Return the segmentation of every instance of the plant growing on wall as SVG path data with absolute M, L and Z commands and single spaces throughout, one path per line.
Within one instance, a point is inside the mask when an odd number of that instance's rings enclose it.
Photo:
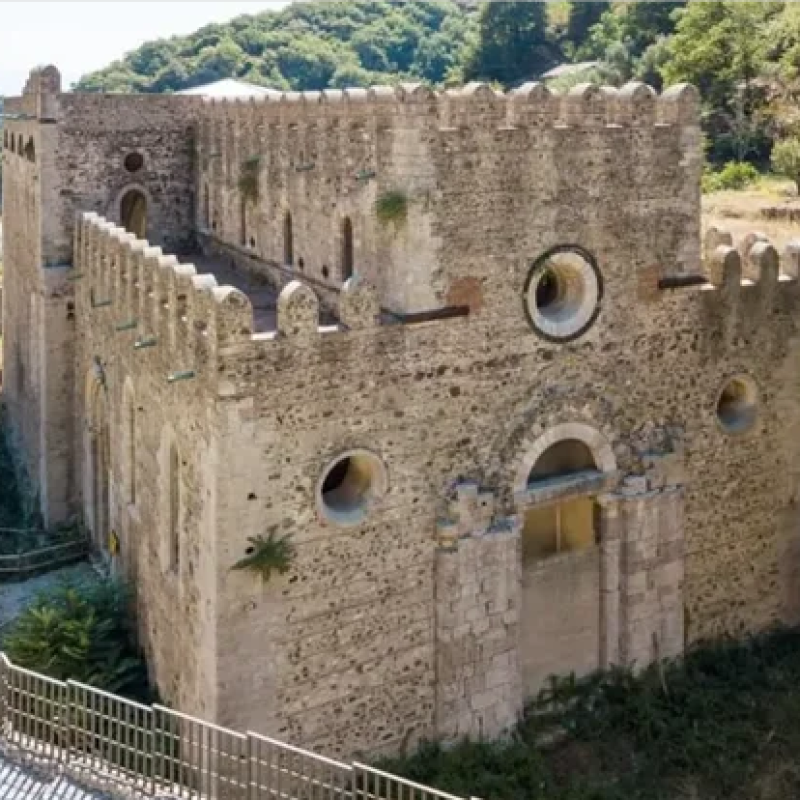
M 399 190 L 393 190 L 384 193 L 379 196 L 376 201 L 375 211 L 380 222 L 384 224 L 395 223 L 402 223 L 406 221 L 408 210 L 408 198 L 406 194 Z
M 260 156 L 254 156 L 243 161 L 240 168 L 240 172 L 238 184 L 239 189 L 244 198 L 254 203 L 258 201 L 259 195 L 259 182 L 260 160 Z
M 247 538 L 251 545 L 247 548 L 245 557 L 232 566 L 232 570 L 247 570 L 259 574 L 265 584 L 268 581 L 273 571 L 284 574 L 288 571 L 295 554 L 295 549 L 288 536 L 278 539 L 273 532 L 266 537 L 262 535 Z

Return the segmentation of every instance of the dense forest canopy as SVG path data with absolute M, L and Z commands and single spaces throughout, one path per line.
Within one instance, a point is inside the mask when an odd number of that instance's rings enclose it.
M 231 77 L 282 90 L 313 90 L 414 80 L 442 86 L 480 78 L 507 88 L 542 76 L 549 68 L 567 63 L 588 63 L 588 67 L 551 81 L 559 90 L 586 81 L 618 85 L 635 78 L 656 86 L 689 80 L 701 90 L 711 160 L 749 160 L 765 163 L 775 138 L 797 137 L 800 126 L 797 110 L 800 91 L 800 4 L 789 2 L 694 2 L 455 2 L 451 0 L 353 0 L 338 2 L 298 2 L 279 11 L 239 17 L 226 24 L 211 24 L 191 35 L 149 42 L 102 70 L 83 77 L 75 87 L 80 91 L 138 92 L 171 92 Z

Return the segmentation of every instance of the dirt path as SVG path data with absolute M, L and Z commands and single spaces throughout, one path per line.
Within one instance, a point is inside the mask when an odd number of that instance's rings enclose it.
M 736 241 L 740 241 L 747 233 L 760 232 L 768 236 L 779 253 L 783 253 L 786 245 L 790 240 L 800 238 L 800 224 L 784 221 L 766 220 L 761 215 L 761 208 L 773 206 L 789 206 L 800 210 L 800 201 L 791 191 L 789 182 L 771 178 L 763 178 L 756 187 L 740 191 L 731 191 L 719 192 L 704 196 L 702 202 L 702 221 L 703 233 L 712 226 L 730 231 Z

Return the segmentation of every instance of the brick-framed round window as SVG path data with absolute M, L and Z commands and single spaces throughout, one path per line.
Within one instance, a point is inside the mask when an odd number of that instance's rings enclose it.
M 571 341 L 581 336 L 593 325 L 599 313 L 603 292 L 602 276 L 593 256 L 584 249 L 574 245 L 564 245 L 549 250 L 535 261 L 528 274 L 524 290 L 524 301 L 525 313 L 534 331 L 547 340 L 557 342 Z

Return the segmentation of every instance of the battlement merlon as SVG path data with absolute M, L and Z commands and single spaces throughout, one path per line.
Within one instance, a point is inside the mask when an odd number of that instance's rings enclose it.
M 18 119 L 25 121 L 35 120 L 47 123 L 58 122 L 83 131 L 136 129 L 154 124 L 163 124 L 164 114 L 181 114 L 181 122 L 191 124 L 203 102 L 201 97 L 190 95 L 181 96 L 146 93 L 63 92 L 60 71 L 54 65 L 32 69 L 19 97 L 5 97 L 4 111 L 8 123 Z M 149 119 L 156 114 L 157 120 Z
M 279 125 L 308 124 L 322 125 L 338 121 L 366 125 L 371 119 L 389 126 L 395 118 L 405 124 L 412 118 L 419 124 L 442 130 L 458 128 L 575 127 L 592 128 L 615 127 L 649 127 L 659 125 L 699 127 L 699 97 L 694 87 L 683 84 L 670 87 L 659 96 L 651 87 L 641 83 L 630 83 L 619 89 L 586 84 L 574 87 L 565 94 L 552 93 L 544 84 L 530 82 L 506 94 L 483 83 L 470 83 L 463 87 L 439 93 L 421 84 L 402 84 L 396 87 L 378 86 L 316 92 L 271 92 L 264 96 L 245 99 L 204 99 L 201 121 L 210 124 L 254 115 L 265 124 Z
M 252 335 L 253 310 L 249 300 L 243 293 L 231 286 L 219 286 L 213 275 L 197 273 L 193 265 L 183 263 L 94 213 L 82 213 L 77 221 L 75 245 L 76 258 L 72 279 L 80 286 L 77 296 L 88 314 L 103 314 L 107 317 L 109 335 L 130 330 L 133 347 L 158 347 L 160 352 L 169 351 L 170 361 L 183 370 L 196 369 L 216 356 L 218 348 Z
M 744 341 L 756 337 L 762 344 L 769 341 L 780 342 L 793 335 L 795 320 L 800 310 L 800 239 L 789 241 L 781 254 L 763 233 L 749 233 L 736 243 L 729 232 L 712 227 L 704 234 L 702 266 L 694 273 L 675 276 L 660 276 L 646 269 L 640 276 L 639 298 L 645 303 L 644 314 L 649 321 L 662 314 L 664 320 L 701 320 L 698 324 L 704 335 L 716 345 L 733 351 Z

